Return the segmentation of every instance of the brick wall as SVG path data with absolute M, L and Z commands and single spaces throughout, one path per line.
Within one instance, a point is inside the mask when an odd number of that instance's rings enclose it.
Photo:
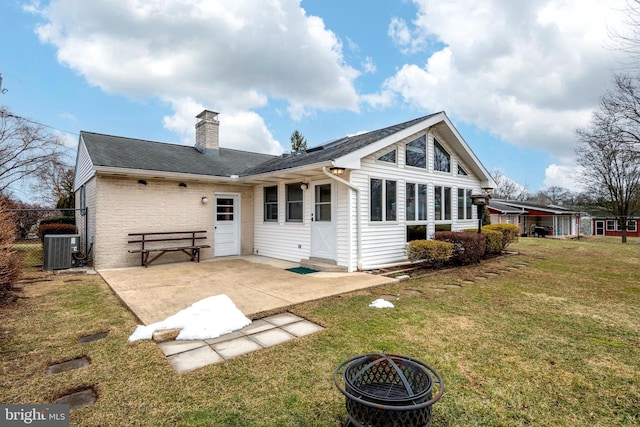
M 199 242 L 212 247 L 201 251 L 201 260 L 214 258 L 214 228 L 215 193 L 240 193 L 241 243 L 241 254 L 251 254 L 253 250 L 253 188 L 236 185 L 223 185 L 199 182 L 184 182 L 186 187 L 179 185 L 180 181 L 145 179 L 146 185 L 139 183 L 137 179 L 99 176 L 96 181 L 95 192 L 95 230 L 94 261 L 96 269 L 133 266 L 140 265 L 140 254 L 129 254 L 127 249 L 134 249 L 137 245 L 127 244 L 128 233 L 145 232 L 207 230 L 207 240 Z M 166 253 L 156 263 L 162 263 L 188 260 L 187 255 L 180 253 Z M 200 201 L 204 195 L 210 200 L 206 205 Z

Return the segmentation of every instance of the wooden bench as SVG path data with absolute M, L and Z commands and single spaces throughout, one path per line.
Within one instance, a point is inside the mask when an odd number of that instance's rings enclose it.
M 141 244 L 141 248 L 128 250 L 129 253 L 141 253 L 141 265 L 146 267 L 161 256 L 168 252 L 183 252 L 191 258 L 191 261 L 200 262 L 200 249 L 205 248 L 210 248 L 210 245 L 196 243 L 207 238 L 203 235 L 207 231 L 180 231 L 178 232 L 159 232 L 137 233 L 129 233 L 128 236 L 135 239 L 127 241 L 130 244 Z M 158 252 L 155 256 L 149 259 L 149 255 L 153 252 Z M 176 243 L 170 245 L 168 242 Z

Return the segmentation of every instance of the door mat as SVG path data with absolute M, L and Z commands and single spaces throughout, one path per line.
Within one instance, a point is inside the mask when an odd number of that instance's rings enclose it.
M 289 268 L 285 270 L 290 271 L 299 274 L 308 274 L 317 272 L 319 270 L 316 270 L 304 267 L 297 267 L 293 268 Z

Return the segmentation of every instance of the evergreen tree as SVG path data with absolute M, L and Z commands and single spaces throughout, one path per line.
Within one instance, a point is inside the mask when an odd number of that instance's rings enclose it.
M 306 140 L 298 130 L 295 130 L 292 134 L 290 138 L 291 144 L 291 149 L 292 153 L 298 153 L 306 151 L 307 147 L 307 143 Z

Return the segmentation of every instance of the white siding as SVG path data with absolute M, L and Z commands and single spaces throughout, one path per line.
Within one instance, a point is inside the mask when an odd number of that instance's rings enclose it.
M 457 220 L 457 188 L 472 189 L 474 193 L 481 191 L 479 179 L 471 175 L 469 168 L 465 168 L 469 176 L 458 175 L 457 170 L 458 158 L 445 139 L 436 135 L 439 142 L 451 154 L 451 173 L 433 171 L 433 135 L 429 133 L 427 141 L 427 169 L 405 166 L 405 144 L 420 136 L 420 132 L 395 144 L 397 151 L 397 164 L 376 161 L 377 157 L 388 151 L 389 147 L 363 159 L 361 163 L 361 169 L 351 173 L 351 182 L 361 189 L 362 247 L 363 269 L 371 269 L 406 261 L 403 251 L 406 241 L 406 217 L 405 212 L 406 200 L 405 189 L 408 182 L 428 185 L 427 202 L 428 206 L 427 217 L 427 236 L 431 236 L 435 230 L 436 223 L 434 212 L 434 186 L 451 187 L 451 220 L 436 222 L 450 224 L 453 231 L 477 227 L 476 208 L 472 208 L 472 220 Z M 369 191 L 371 178 L 380 178 L 397 181 L 397 220 L 390 222 L 369 221 L 370 204 Z
M 297 262 L 303 259 L 308 259 L 310 252 L 310 230 L 311 196 L 310 188 L 303 191 L 303 222 L 286 222 L 285 191 L 285 182 L 277 183 L 278 191 L 278 222 L 264 222 L 264 186 L 255 187 L 254 198 L 254 254 Z
M 73 188 L 75 192 L 92 177 L 94 176 L 95 172 L 94 168 L 84 143 L 82 139 L 80 139 L 78 148 L 75 171 L 74 182 L 74 186 Z

